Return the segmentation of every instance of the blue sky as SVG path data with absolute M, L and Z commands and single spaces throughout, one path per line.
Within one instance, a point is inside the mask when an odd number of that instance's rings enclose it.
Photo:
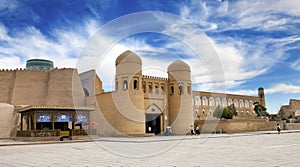
M 64 1 L 50 0 L 25 0 L 21 1 L 9 0 L 0 0 L 0 69 L 12 69 L 24 67 L 27 59 L 34 58 L 43 58 L 53 60 L 56 67 L 79 67 L 82 71 L 90 69 L 89 62 L 97 63 L 96 69 L 104 84 L 106 90 L 112 89 L 114 81 L 114 62 L 116 57 L 125 50 L 130 49 L 142 57 L 144 74 L 166 76 L 166 70 L 169 64 L 176 59 L 181 58 L 190 65 L 192 70 L 193 90 L 214 91 L 250 95 L 257 95 L 257 88 L 261 86 L 265 89 L 267 108 L 270 113 L 276 113 L 281 105 L 288 104 L 289 99 L 300 99 L 300 9 L 300 1 L 286 0 L 229 1 L 225 0 L 196 1 L 161 1 L 157 0 L 147 1 L 129 0 L 125 1 L 103 0 L 86 1 L 80 0 Z M 153 27 L 160 32 L 142 32 L 129 35 L 117 40 L 117 34 L 129 31 L 133 26 L 114 27 L 104 34 L 97 33 L 106 25 L 126 15 L 146 11 L 152 11 L 148 18 L 142 18 L 146 21 L 131 17 L 128 23 L 135 25 L 138 20 L 146 27 Z M 204 51 L 199 55 L 194 46 L 209 40 L 210 48 L 214 48 L 215 56 Z M 202 37 L 192 40 L 187 39 L 195 27 L 203 33 Z M 116 41 L 113 46 L 104 53 L 99 48 L 107 46 L 106 41 Z M 96 59 L 84 57 L 85 54 L 98 55 Z M 173 18 L 167 19 L 166 14 L 173 14 Z M 94 47 L 95 50 L 83 51 Z M 214 77 L 221 73 L 222 77 Z M 217 86 L 225 84 L 225 88 Z M 195 26 L 191 29 L 190 23 Z M 177 26 L 180 24 L 188 26 Z M 91 42 L 94 46 L 90 47 Z

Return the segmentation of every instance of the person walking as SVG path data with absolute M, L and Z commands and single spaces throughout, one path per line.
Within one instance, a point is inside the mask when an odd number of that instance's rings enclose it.
M 200 135 L 200 131 L 198 125 L 196 127 L 196 135 Z
M 276 128 L 278 132 L 279 135 L 281 130 L 281 129 L 279 124 L 278 123 Z
M 190 131 L 191 135 L 194 135 L 195 134 L 194 131 L 193 125 L 191 125 Z

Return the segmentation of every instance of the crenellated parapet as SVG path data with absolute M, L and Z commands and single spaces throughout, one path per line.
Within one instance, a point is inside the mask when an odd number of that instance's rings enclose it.
M 0 69 L 0 72 L 12 72 L 25 71 L 29 71 L 44 72 L 49 72 L 57 70 L 74 70 L 74 68 L 60 68 L 57 67 L 53 68 L 54 69 L 48 71 L 44 70 L 32 69 L 21 68 L 11 69 Z
M 153 76 L 143 75 L 143 79 L 150 79 L 163 81 L 167 81 L 168 79 L 169 78 L 157 77 Z

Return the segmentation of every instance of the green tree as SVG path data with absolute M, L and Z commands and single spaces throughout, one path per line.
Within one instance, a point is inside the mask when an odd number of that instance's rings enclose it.
M 230 104 L 232 105 L 228 106 L 228 110 L 231 114 L 232 113 L 233 116 L 237 116 L 238 113 L 237 112 L 234 104 Z
M 218 106 L 213 113 L 213 116 L 217 118 L 222 118 L 223 113 L 223 109 Z
M 231 105 L 226 108 L 222 108 L 219 106 L 217 107 L 213 113 L 213 116 L 217 118 L 231 119 L 235 116 L 237 116 L 237 113 L 235 108 L 234 105 Z
M 258 103 L 260 102 L 254 102 L 253 104 L 254 106 L 254 110 L 258 117 L 263 116 L 270 116 L 268 112 L 266 110 L 268 109 L 266 108 L 260 104 Z
M 229 112 L 228 108 L 224 108 L 223 111 L 222 118 L 228 119 L 232 119 L 233 116 L 232 113 Z

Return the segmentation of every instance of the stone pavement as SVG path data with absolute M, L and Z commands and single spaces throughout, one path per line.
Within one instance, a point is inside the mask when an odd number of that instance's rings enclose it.
M 299 166 L 300 162 L 300 131 L 284 131 L 279 135 L 272 131 L 266 132 L 259 132 L 232 134 L 202 134 L 199 136 L 162 136 L 134 138 L 116 137 L 118 138 L 98 138 L 92 142 L 78 141 L 48 142 L 33 143 L 27 142 L 19 142 L 7 140 L 0 140 L 0 166 L 268 166 Z

